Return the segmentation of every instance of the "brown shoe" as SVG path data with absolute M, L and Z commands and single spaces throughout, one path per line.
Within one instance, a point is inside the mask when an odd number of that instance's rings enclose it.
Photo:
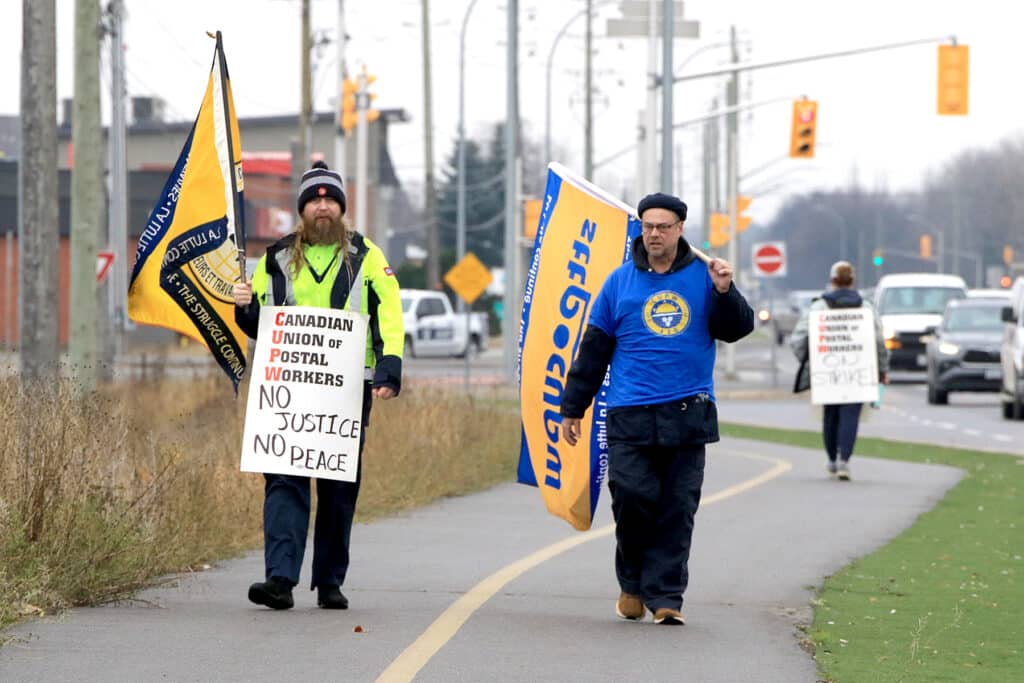
M 670 608 L 658 608 L 654 614 L 654 623 L 664 625 L 684 625 L 685 621 L 683 616 L 680 611 Z
M 641 597 L 637 595 L 621 592 L 616 604 L 616 614 L 619 618 L 629 620 L 640 620 L 644 618 L 645 610 Z

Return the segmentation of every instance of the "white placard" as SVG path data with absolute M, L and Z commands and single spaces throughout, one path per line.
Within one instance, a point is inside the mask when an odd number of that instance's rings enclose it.
M 367 331 L 367 315 L 342 310 L 290 306 L 262 308 L 251 370 L 241 461 L 241 471 L 287 474 L 354 482 L 358 474 Z
M 879 400 L 877 357 L 873 311 L 865 308 L 846 308 L 815 311 L 809 312 L 808 336 L 811 400 L 812 404 L 830 404 L 872 402 Z

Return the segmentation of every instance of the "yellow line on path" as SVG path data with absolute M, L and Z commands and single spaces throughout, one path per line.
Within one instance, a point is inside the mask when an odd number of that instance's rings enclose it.
M 399 655 L 377 679 L 377 683 L 406 683 L 412 680 L 434 655 L 449 642 L 471 615 L 505 586 L 527 571 L 550 559 L 587 542 L 611 535 L 614 531 L 614 523 L 603 527 L 575 535 L 550 545 L 502 568 L 479 583 L 452 604 L 408 647 Z M 774 467 L 762 474 L 702 498 L 701 506 L 719 502 L 747 491 L 778 477 L 792 469 L 792 464 L 782 459 L 733 451 L 723 450 L 718 452 L 774 463 Z

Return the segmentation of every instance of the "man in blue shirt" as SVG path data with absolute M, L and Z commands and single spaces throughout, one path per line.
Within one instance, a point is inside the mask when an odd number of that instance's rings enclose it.
M 643 198 L 637 207 L 643 233 L 632 244 L 632 259 L 612 272 L 602 287 L 594 305 L 577 357 L 568 375 L 560 407 L 564 436 L 571 446 L 580 438 L 582 417 L 601 386 L 610 364 L 607 427 L 609 455 L 609 486 L 616 525 L 616 571 L 621 591 L 615 610 L 620 619 L 640 620 L 649 608 L 656 624 L 683 625 L 682 597 L 688 582 L 687 564 L 695 514 L 699 504 L 705 461 L 705 445 L 719 440 L 713 384 L 716 339 L 734 343 L 754 329 L 752 309 L 734 285 L 732 265 L 719 258 L 703 261 L 682 236 L 687 207 L 678 197 L 656 192 Z

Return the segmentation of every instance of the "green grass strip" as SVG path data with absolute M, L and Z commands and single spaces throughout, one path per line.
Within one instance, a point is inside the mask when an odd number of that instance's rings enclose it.
M 914 525 L 883 548 L 852 563 L 826 580 L 814 603 L 814 621 L 808 632 L 822 679 L 836 683 L 969 681 L 1001 683 L 1024 680 L 1024 497 L 1024 459 L 1016 456 L 861 437 L 857 443 L 856 455 L 920 463 L 951 465 L 965 470 L 965 477 L 931 510 L 921 515 Z M 773 442 L 823 451 L 821 434 L 732 424 L 721 424 L 721 435 Z

